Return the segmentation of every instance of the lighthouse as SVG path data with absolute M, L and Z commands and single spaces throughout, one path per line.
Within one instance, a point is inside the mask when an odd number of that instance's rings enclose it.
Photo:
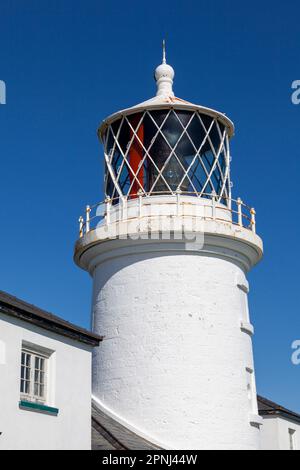
M 98 132 L 104 150 L 105 170 L 104 192 L 105 200 L 101 203 L 87 206 L 85 216 L 79 219 L 79 237 L 76 243 L 74 259 L 78 266 L 90 273 L 93 281 L 92 312 L 92 329 L 104 339 L 93 355 L 93 398 L 101 411 L 162 449 L 259 449 L 261 420 L 258 415 L 252 342 L 254 330 L 249 317 L 247 272 L 263 257 L 262 239 L 256 234 L 256 211 L 241 200 L 232 198 L 230 141 L 234 134 L 234 124 L 225 114 L 212 109 L 197 105 L 175 96 L 173 89 L 175 71 L 167 62 L 164 47 L 162 63 L 155 69 L 156 96 L 138 105 L 115 113 L 103 121 Z

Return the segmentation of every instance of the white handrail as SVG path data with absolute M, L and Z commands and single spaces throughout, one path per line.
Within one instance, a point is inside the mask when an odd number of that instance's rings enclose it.
M 203 204 L 202 207 L 212 209 L 211 216 L 204 215 L 204 219 L 209 219 L 227 222 L 250 230 L 254 233 L 256 233 L 256 213 L 255 209 L 248 206 L 239 198 L 237 200 L 225 198 L 227 203 L 227 206 L 217 202 L 217 195 L 208 193 L 204 199 L 211 198 L 211 204 Z M 140 193 L 132 195 L 130 199 L 123 200 L 106 198 L 106 200 L 92 206 L 86 206 L 86 216 L 85 221 L 82 215 L 79 219 L 79 237 L 81 238 L 92 230 L 94 230 L 93 223 L 97 218 L 97 223 L 105 218 L 107 226 L 111 224 L 111 215 L 112 207 L 117 207 L 119 203 L 122 204 L 122 220 L 124 221 L 128 220 L 128 202 L 137 199 L 139 208 L 138 213 L 138 218 L 141 219 L 148 216 L 143 214 L 144 200 L 149 199 Z M 159 204 L 165 205 L 168 204 L 176 204 L 176 215 L 180 217 L 181 211 L 181 206 L 187 201 L 181 198 L 189 194 L 176 192 L 176 198 L 173 200 L 165 201 Z M 227 211 L 233 215 L 231 220 L 219 218 L 217 216 L 217 208 L 223 211 Z M 97 210 L 100 206 L 104 206 L 106 210 L 100 211 L 101 215 L 97 215 Z M 233 209 L 233 202 L 236 206 L 236 210 Z M 95 212 L 95 215 L 91 216 L 91 212 Z M 164 196 L 161 192 L 159 195 Z M 237 217 L 237 221 L 233 220 Z

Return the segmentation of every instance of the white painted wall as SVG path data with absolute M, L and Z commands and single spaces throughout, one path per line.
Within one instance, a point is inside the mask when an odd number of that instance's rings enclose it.
M 82 344 L 31 325 L 27 323 L 0 313 L 0 342 L 1 346 L 0 363 L 0 433 L 0 449 L 91 449 L 91 348 Z M 55 351 L 51 358 L 51 374 L 50 379 L 52 386 L 48 404 L 59 409 L 59 413 L 57 417 L 25 410 L 19 408 L 20 394 L 20 370 L 22 341 L 26 341 Z
M 266 416 L 263 421 L 263 425 L 261 429 L 261 442 L 262 450 L 290 450 L 290 444 L 289 429 L 296 431 L 294 437 L 296 450 L 300 450 L 300 425 L 294 422 L 289 420 L 282 417 Z
M 106 336 L 94 353 L 93 374 L 93 393 L 99 401 L 125 423 L 166 448 L 185 449 L 259 449 L 260 429 L 249 423 L 257 412 L 255 385 L 254 379 L 254 399 L 252 406 L 248 399 L 246 367 L 253 369 L 252 343 L 250 335 L 241 329 L 241 321 L 248 320 L 246 295 L 237 284 L 248 285 L 242 268 L 232 256 L 226 256 L 226 248 L 220 248 L 218 254 L 210 254 L 204 249 L 201 253 L 187 252 L 184 242 L 175 243 L 158 241 L 149 245 L 137 242 L 131 247 L 118 248 L 118 243 L 93 247 L 93 264 L 98 263 L 93 273 L 93 330 Z

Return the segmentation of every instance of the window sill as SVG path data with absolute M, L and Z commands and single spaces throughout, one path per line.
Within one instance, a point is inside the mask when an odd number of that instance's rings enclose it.
M 260 415 L 252 414 L 251 414 L 249 418 L 250 418 L 250 425 L 254 426 L 258 426 L 259 427 L 263 425 L 263 419 Z
M 254 327 L 251 323 L 245 322 L 241 322 L 241 330 L 246 333 L 250 335 L 250 336 L 254 335 Z
M 46 414 L 53 416 L 57 416 L 59 412 L 59 409 L 40 404 L 28 401 L 22 400 L 19 403 L 19 408 L 25 410 Z

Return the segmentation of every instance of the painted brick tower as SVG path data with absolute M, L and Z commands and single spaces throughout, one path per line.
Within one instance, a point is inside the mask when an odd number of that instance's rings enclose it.
M 164 449 L 258 449 L 261 420 L 258 416 L 252 346 L 253 328 L 249 319 L 247 294 L 249 289 L 245 274 L 262 258 L 262 241 L 256 234 L 255 211 L 231 197 L 229 142 L 234 133 L 234 125 L 224 114 L 174 97 L 173 88 L 174 69 L 167 64 L 164 51 L 162 64 L 155 70 L 157 93 L 155 97 L 134 107 L 113 114 L 102 123 L 98 133 L 104 147 L 105 166 L 105 203 L 87 207 L 85 220 L 80 217 L 80 237 L 75 246 L 75 260 L 78 266 L 89 272 L 93 279 L 92 324 L 95 332 L 105 337 L 93 356 L 93 395 L 100 409 Z

